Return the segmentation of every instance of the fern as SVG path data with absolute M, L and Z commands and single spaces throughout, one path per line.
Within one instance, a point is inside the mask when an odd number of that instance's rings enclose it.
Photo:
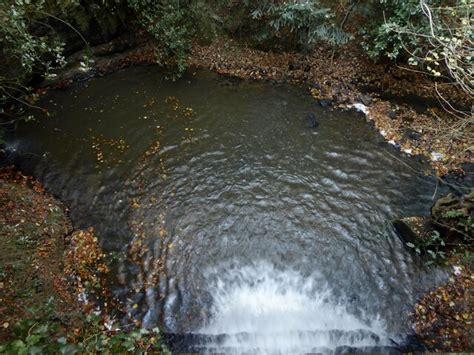
M 313 42 L 317 39 L 323 40 L 333 45 L 337 45 L 344 44 L 348 42 L 352 39 L 352 35 L 351 35 L 337 27 L 333 25 L 329 25 L 323 24 L 323 25 L 316 27 L 311 34 L 311 41 Z
M 288 32 L 298 39 L 299 43 L 304 46 L 312 46 L 316 41 L 321 40 L 336 45 L 347 43 L 352 37 L 337 27 L 334 22 L 334 13 L 328 8 L 324 7 L 317 1 L 311 1 L 301 2 L 294 0 L 281 4 L 269 3 L 267 2 L 259 6 L 251 12 L 252 19 L 268 21 L 269 26 L 274 30 L 276 35 L 281 35 Z

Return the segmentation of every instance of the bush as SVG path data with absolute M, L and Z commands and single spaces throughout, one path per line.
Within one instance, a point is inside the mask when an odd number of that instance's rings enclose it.
M 295 47 L 298 46 L 309 49 L 319 40 L 327 42 L 333 45 L 337 45 L 346 43 L 351 39 L 350 35 L 344 32 L 335 24 L 334 20 L 335 14 L 328 8 L 324 7 L 317 1 L 308 1 L 304 2 L 294 1 L 279 4 L 273 3 L 264 3 L 257 6 L 251 13 L 252 19 L 263 21 L 266 26 L 269 34 L 262 37 L 272 38 L 276 37 L 291 44 Z
M 191 41 L 193 33 L 191 15 L 187 7 L 181 6 L 179 0 L 165 0 L 161 1 L 149 0 L 128 0 L 128 4 L 134 11 L 139 22 L 145 29 L 149 33 L 157 40 L 164 52 L 164 63 L 168 68 L 172 69 L 170 77 L 174 79 L 178 77 L 185 71 L 189 52 L 191 47 Z
M 425 17 L 421 8 L 419 0 L 379 0 L 373 5 L 371 18 L 366 28 L 362 29 L 363 39 L 363 47 L 372 60 L 379 60 L 386 58 L 393 60 L 408 58 L 408 54 L 407 50 L 414 51 L 419 51 L 424 45 L 422 38 L 394 30 L 397 29 L 405 29 L 419 33 L 427 33 L 429 30 L 429 24 Z
M 50 1 L 46 0 L 39 1 L 23 0 L 5 0 L 0 2 L 0 48 L 1 52 L 0 63 L 0 108 L 9 100 L 17 101 L 29 107 L 34 100 L 34 96 L 27 97 L 31 90 L 27 84 L 34 75 L 49 77 L 54 77 L 53 69 L 64 66 L 66 62 L 63 53 L 65 44 L 58 33 L 49 22 L 53 20 L 66 26 L 77 34 L 87 47 L 87 42 L 80 32 L 68 23 L 56 16 L 62 16 L 66 17 L 66 13 L 79 6 L 79 0 Z

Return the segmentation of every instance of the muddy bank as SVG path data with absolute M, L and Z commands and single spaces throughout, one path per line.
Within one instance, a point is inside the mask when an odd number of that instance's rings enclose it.
M 44 304 L 51 297 L 57 297 L 56 305 L 60 314 L 66 317 L 79 311 L 74 293 L 69 287 L 66 278 L 62 271 L 62 255 L 65 248 L 65 240 L 72 232 L 72 226 L 66 214 L 66 208 L 51 196 L 47 195 L 39 183 L 17 172 L 12 168 L 1 170 L 0 181 L 0 237 L 2 242 L 1 257 L 1 276 L 0 287 L 2 291 L 1 303 L 2 325 L 0 332 L 1 340 L 6 340 L 11 334 L 14 324 L 19 320 L 27 316 L 27 309 L 37 304 Z M 68 322 L 72 319 L 64 319 Z

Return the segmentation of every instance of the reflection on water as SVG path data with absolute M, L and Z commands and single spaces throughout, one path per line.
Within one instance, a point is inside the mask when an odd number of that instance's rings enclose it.
M 115 265 L 112 289 L 128 310 L 124 322 L 140 320 L 144 326 L 160 325 L 166 332 L 212 336 L 203 349 L 289 353 L 349 346 L 377 346 L 402 341 L 410 331 L 407 322 L 407 313 L 417 296 L 442 280 L 445 273 L 427 269 L 418 259 L 407 252 L 388 222 L 391 218 L 428 211 L 436 182 L 422 173 L 428 167 L 393 150 L 382 142 L 381 137 L 358 114 L 330 112 L 315 106 L 313 100 L 298 87 L 226 80 L 206 72 L 191 75 L 175 83 L 163 81 L 154 67 L 131 69 L 78 85 L 66 91 L 53 93 L 43 102 L 55 115 L 23 126 L 9 142 L 18 146 L 20 166 L 33 172 L 53 192 L 70 206 L 72 217 L 77 227 L 95 226 L 106 250 L 124 252 L 126 257 Z M 311 111 L 320 124 L 313 129 L 305 119 Z

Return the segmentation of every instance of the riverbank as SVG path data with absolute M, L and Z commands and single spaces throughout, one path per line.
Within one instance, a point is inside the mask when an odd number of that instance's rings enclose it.
M 474 137 L 469 125 L 463 134 L 456 134 L 455 129 L 460 123 L 438 107 L 430 107 L 418 113 L 409 103 L 411 97 L 438 100 L 434 81 L 424 75 L 406 71 L 398 67 L 376 64 L 370 61 L 353 42 L 340 48 L 334 57 L 332 47 L 322 46 L 307 54 L 295 53 L 279 53 L 265 52 L 241 46 L 235 41 L 220 39 L 207 46 L 195 45 L 190 61 L 192 65 L 213 70 L 221 74 L 249 79 L 283 81 L 307 84 L 309 91 L 321 106 L 331 106 L 338 109 L 346 109 L 354 106 L 365 113 L 368 119 L 372 121 L 388 143 L 398 146 L 404 152 L 411 155 L 421 155 L 429 160 L 437 175 L 441 176 L 451 171 L 462 172 L 461 163 L 474 163 L 471 146 Z M 438 89 L 446 99 L 456 101 L 461 105 L 469 105 L 465 98 L 451 86 L 438 85 Z M 397 103 L 384 99 L 385 95 L 398 98 Z
M 455 266 L 453 271 L 447 283 L 435 289 L 420 299 L 415 306 L 411 318 L 414 329 L 420 340 L 429 350 L 439 352 L 474 352 L 474 274 L 471 266 Z M 450 264 L 457 264 L 460 260 L 451 260 Z
M 21 353 L 29 351 L 38 351 L 47 353 L 62 352 L 83 352 L 144 350 L 159 352 L 163 350 L 156 331 L 120 330 L 110 317 L 109 307 L 112 306 L 104 278 L 108 271 L 106 257 L 101 250 L 93 230 L 74 230 L 67 214 L 67 208 L 44 190 L 40 183 L 10 167 L 0 170 L 0 238 L 2 246 L 0 253 L 0 353 Z
M 422 341 L 430 350 L 445 351 L 472 351 L 474 347 L 474 326 L 473 322 L 474 306 L 474 263 L 473 256 L 474 224 L 471 216 L 474 211 L 474 188 L 459 197 L 452 194 L 439 198 L 432 207 L 430 216 L 423 216 L 403 218 L 394 221 L 393 223 L 405 245 L 422 258 L 424 262 L 445 264 L 451 268 L 451 274 L 447 283 L 433 290 L 422 297 L 415 306 L 411 316 L 412 325 Z

